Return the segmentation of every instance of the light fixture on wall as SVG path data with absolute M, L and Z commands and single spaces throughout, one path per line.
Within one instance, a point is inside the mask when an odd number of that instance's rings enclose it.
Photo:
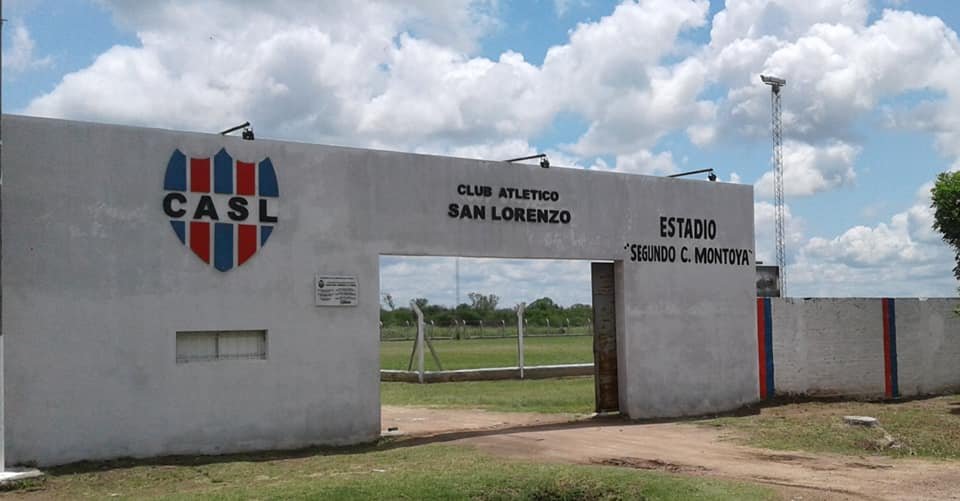
M 244 123 L 220 132 L 220 135 L 227 135 L 238 130 L 243 129 L 241 135 L 242 139 L 247 140 L 253 140 L 255 139 L 253 130 L 249 121 L 244 122 Z
M 550 168 L 550 163 L 545 153 L 541 153 L 539 154 L 521 157 L 505 160 L 504 162 L 510 163 L 520 161 L 533 159 L 540 158 L 540 167 L 545 168 Z
M 690 175 L 704 173 L 708 173 L 708 181 L 714 182 L 718 179 L 712 168 L 706 168 L 708 169 L 703 169 L 691 171 L 672 174 L 666 177 L 675 178 Z

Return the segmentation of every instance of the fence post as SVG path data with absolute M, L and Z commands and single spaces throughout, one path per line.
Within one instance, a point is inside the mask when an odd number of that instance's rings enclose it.
M 518 365 L 520 373 L 520 378 L 524 380 L 524 319 L 525 303 L 521 302 L 517 307 L 517 314 L 518 322 L 517 326 L 518 330 Z
M 410 302 L 411 308 L 415 313 L 417 318 L 417 339 L 416 343 L 418 370 L 418 377 L 419 383 L 424 383 L 424 346 L 425 332 L 424 317 L 422 312 L 418 306 L 412 301 Z

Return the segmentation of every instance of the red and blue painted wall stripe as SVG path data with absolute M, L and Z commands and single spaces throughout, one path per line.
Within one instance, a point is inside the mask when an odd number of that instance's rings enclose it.
M 882 298 L 883 333 L 884 373 L 884 393 L 886 398 L 897 398 L 900 396 L 898 376 L 897 344 L 896 339 L 896 325 L 895 302 L 894 298 Z
M 757 298 L 757 334 L 760 399 L 767 399 L 775 396 L 775 379 L 773 355 L 773 334 L 772 307 L 770 298 Z M 895 299 L 891 298 L 882 298 L 881 302 L 882 306 L 882 324 L 884 383 L 884 394 L 886 398 L 900 398 L 898 375 L 898 365 Z
M 773 333 L 771 298 L 757 298 L 757 332 L 760 399 L 767 399 L 775 396 L 775 386 L 773 352 L 773 343 L 772 339 Z

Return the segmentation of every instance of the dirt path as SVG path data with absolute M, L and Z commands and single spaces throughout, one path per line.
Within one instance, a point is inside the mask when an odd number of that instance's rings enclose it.
M 503 413 L 478 410 L 436 409 L 430 408 L 383 405 L 381 409 L 381 424 L 382 432 L 387 435 L 394 433 L 405 436 L 427 437 L 462 432 L 472 432 L 565 423 L 578 419 L 576 415 L 525 413 Z M 390 428 L 398 428 L 393 432 Z
M 473 446 L 490 453 L 508 457 L 541 461 L 586 464 L 597 464 L 737 479 L 780 486 L 786 498 L 819 499 L 937 499 L 960 500 L 960 463 L 885 458 L 876 456 L 848 456 L 777 451 L 741 446 L 725 439 L 721 431 L 693 424 L 675 423 L 640 424 L 617 420 L 584 421 L 570 422 L 571 416 L 503 413 L 491 413 L 483 411 L 394 407 L 384 407 L 382 413 L 383 427 L 400 426 L 399 433 L 423 438 L 423 443 L 440 441 Z

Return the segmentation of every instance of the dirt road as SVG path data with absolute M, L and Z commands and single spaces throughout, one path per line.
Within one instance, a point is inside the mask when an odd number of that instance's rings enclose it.
M 960 463 L 887 458 L 878 456 L 848 456 L 777 451 L 736 445 L 718 429 L 687 423 L 634 423 L 616 419 L 571 421 L 573 416 L 486 412 L 478 411 L 384 406 L 382 413 L 383 428 L 399 427 L 398 433 L 418 438 L 413 443 L 443 442 L 473 446 L 490 453 L 507 457 L 539 461 L 605 465 L 736 479 L 778 486 L 785 498 L 820 499 L 920 499 L 960 500 Z

